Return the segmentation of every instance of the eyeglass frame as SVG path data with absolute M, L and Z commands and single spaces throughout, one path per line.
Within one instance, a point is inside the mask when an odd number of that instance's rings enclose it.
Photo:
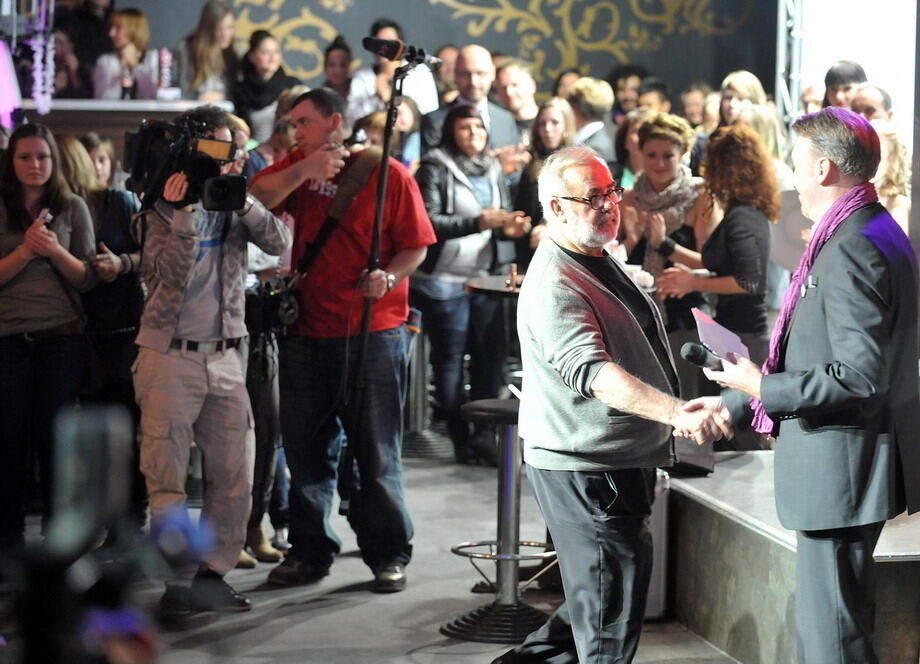
M 593 194 L 587 197 L 571 196 L 566 196 L 556 195 L 555 198 L 580 202 L 588 205 L 592 210 L 599 211 L 603 209 L 603 201 L 610 200 L 615 204 L 621 203 L 625 192 L 625 188 L 619 186 L 615 186 L 603 193 Z M 592 206 L 591 199 L 600 196 L 602 201 L 599 207 Z M 610 198 L 615 194 L 615 199 Z

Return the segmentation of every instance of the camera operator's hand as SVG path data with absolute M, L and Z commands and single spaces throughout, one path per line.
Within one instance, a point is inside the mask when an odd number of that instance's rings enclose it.
M 188 180 L 186 174 L 182 172 L 178 172 L 171 175 L 167 180 L 164 186 L 162 198 L 166 201 L 173 204 L 177 203 L 185 199 L 188 191 Z M 193 212 L 193 205 L 187 205 L 181 208 L 176 208 L 189 212 Z
M 346 158 L 349 154 L 348 150 L 340 144 L 334 144 L 330 143 L 312 152 L 301 161 L 301 174 L 306 179 L 328 180 L 336 176 L 344 167 Z

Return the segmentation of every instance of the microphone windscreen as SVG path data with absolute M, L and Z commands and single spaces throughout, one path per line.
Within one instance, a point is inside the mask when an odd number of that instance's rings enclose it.
M 389 60 L 397 60 L 401 59 L 404 48 L 404 44 L 398 40 L 388 40 L 371 37 L 366 37 L 362 40 L 362 44 L 365 49 Z
M 680 350 L 680 354 L 683 359 L 695 365 L 715 370 L 719 370 L 722 368 L 720 359 L 699 343 L 689 342 L 683 345 Z

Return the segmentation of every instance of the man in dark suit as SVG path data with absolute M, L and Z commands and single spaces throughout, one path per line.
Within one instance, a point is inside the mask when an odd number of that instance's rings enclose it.
M 582 77 L 574 83 L 569 99 L 576 122 L 576 132 L 573 143 L 590 147 L 599 153 L 611 170 L 615 171 L 616 157 L 610 128 L 604 122 L 609 116 L 614 103 L 614 92 L 606 81 L 589 77 Z
M 741 424 L 747 411 L 757 429 L 775 436 L 775 494 L 781 524 L 797 531 L 796 584 L 796 631 L 800 663 L 876 663 L 872 642 L 874 610 L 873 551 L 885 521 L 905 510 L 920 511 L 920 403 L 918 399 L 917 263 L 909 241 L 879 201 L 870 182 L 879 162 L 879 139 L 867 120 L 847 110 L 828 108 L 794 122 L 797 139 L 792 154 L 795 184 L 805 216 L 816 221 L 811 242 L 786 294 L 763 371 L 747 360 L 732 356 L 720 372 L 706 370 L 707 376 L 729 388 L 721 396 L 735 423 Z
M 469 45 L 460 50 L 455 67 L 455 79 L 460 95 L 450 104 L 444 104 L 436 110 L 423 116 L 421 129 L 423 153 L 440 144 L 444 119 L 451 108 L 457 105 L 473 105 L 478 109 L 486 125 L 489 147 L 497 149 L 509 146 L 517 146 L 520 142 L 520 134 L 513 115 L 502 107 L 492 102 L 488 98 L 496 73 L 491 54 L 487 49 L 479 45 Z

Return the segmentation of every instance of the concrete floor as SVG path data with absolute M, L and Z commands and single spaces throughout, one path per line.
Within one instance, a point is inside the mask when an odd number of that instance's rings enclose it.
M 414 554 L 406 592 L 382 596 L 369 592 L 371 576 L 357 554 L 354 538 L 343 517 L 335 516 L 332 523 L 344 541 L 343 552 L 327 577 L 315 585 L 279 589 L 264 582 L 271 565 L 259 565 L 255 570 L 237 570 L 228 575 L 228 581 L 249 596 L 255 606 L 251 612 L 235 615 L 200 614 L 182 629 L 161 632 L 163 647 L 161 661 L 170 664 L 302 664 L 413 663 L 486 664 L 512 646 L 456 641 L 439 635 L 438 626 L 491 601 L 491 596 L 469 592 L 480 578 L 467 559 L 450 554 L 450 546 L 459 542 L 495 537 L 495 469 L 457 465 L 445 460 L 410 458 L 405 461 L 407 499 L 415 524 Z M 647 623 L 636 661 L 641 664 L 690 662 L 727 664 L 735 661 L 677 623 Z M 522 540 L 541 540 L 544 533 L 542 521 L 525 480 L 522 490 Z M 548 611 L 560 597 L 537 590 L 527 590 L 523 600 Z M 160 591 L 152 586 L 141 593 L 145 606 L 154 606 Z M 492 578 L 495 566 L 486 560 L 482 570 Z

